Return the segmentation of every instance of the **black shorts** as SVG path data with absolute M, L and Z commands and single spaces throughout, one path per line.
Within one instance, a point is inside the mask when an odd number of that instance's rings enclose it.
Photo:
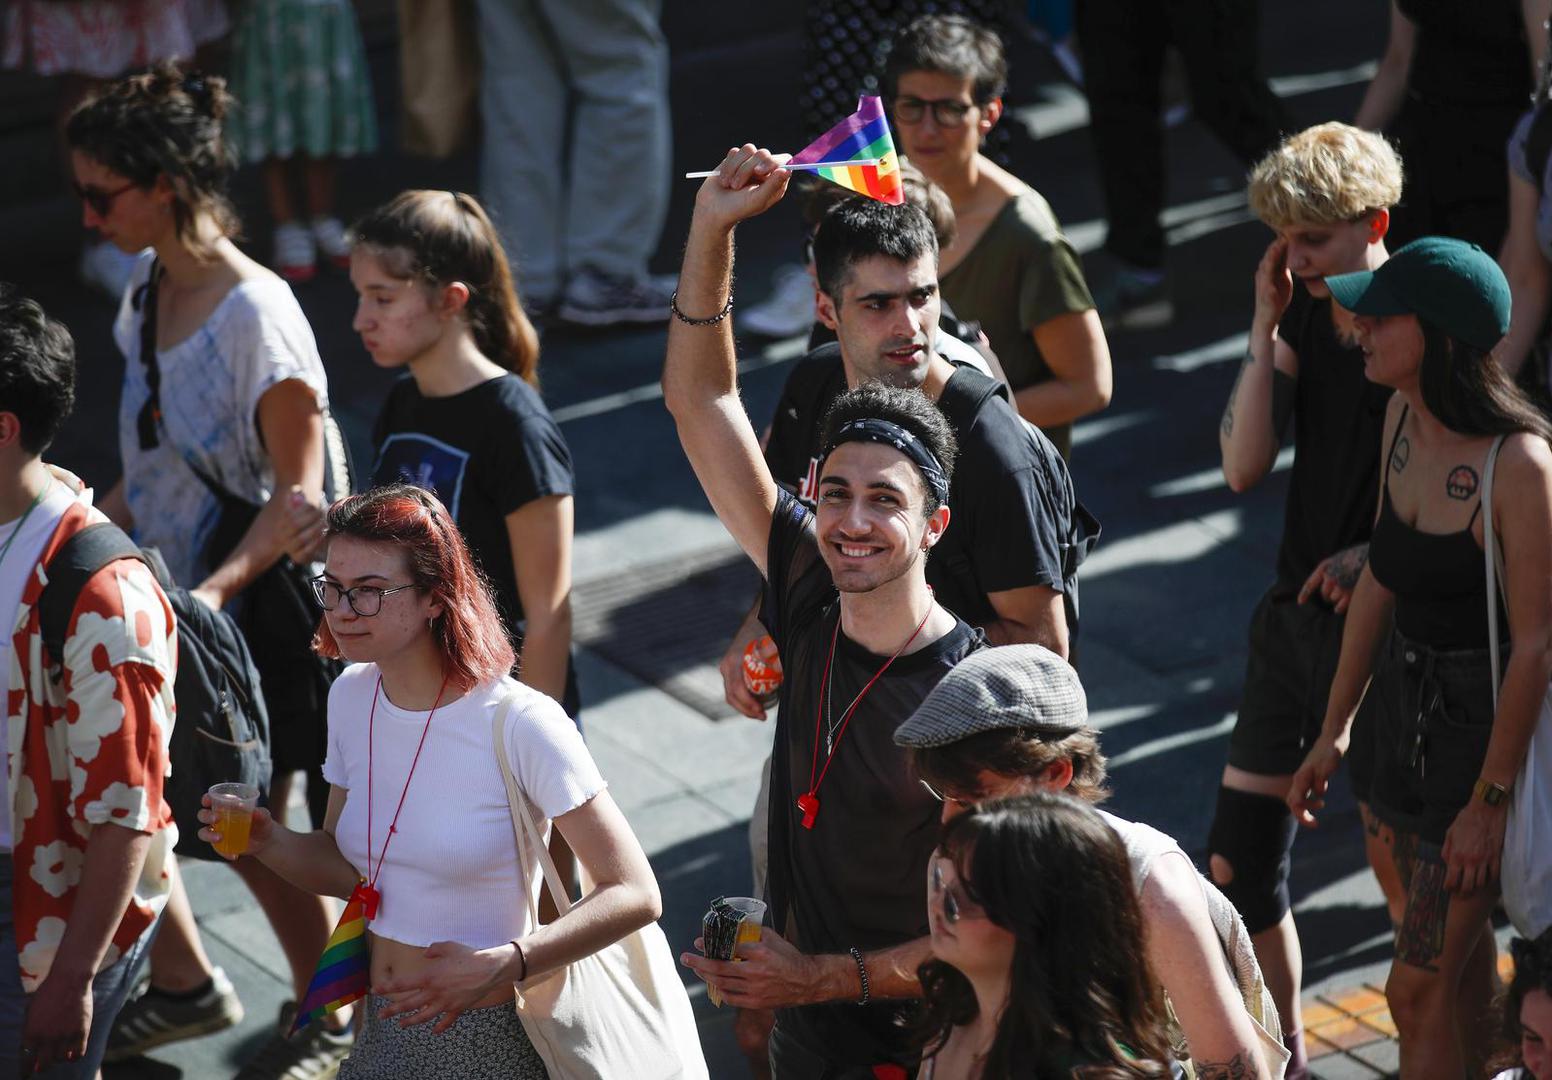
M 1400 832 L 1411 833 L 1432 844 L 1442 844 L 1449 827 L 1470 798 L 1484 760 L 1493 725 L 1492 675 L 1488 649 L 1435 650 L 1394 633 L 1380 654 L 1368 697 L 1375 702 L 1374 745 L 1376 753 L 1370 804 L 1376 816 Z
M 1339 656 L 1345 618 L 1318 601 L 1298 605 L 1295 592 L 1277 586 L 1262 598 L 1251 619 L 1246 677 L 1240 711 L 1230 739 L 1228 764 L 1257 775 L 1281 776 L 1295 773 L 1320 732 Z M 1366 799 L 1372 765 L 1370 695 L 1359 710 L 1347 759 L 1355 794 L 1361 801 Z

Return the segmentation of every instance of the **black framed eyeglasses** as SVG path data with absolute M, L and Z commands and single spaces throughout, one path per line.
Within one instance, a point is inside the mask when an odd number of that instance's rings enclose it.
M 79 199 L 92 210 L 97 217 L 104 218 L 110 213 L 114 201 L 120 196 L 138 185 L 132 181 L 110 191 L 72 181 L 72 188 Z
M 942 128 L 959 128 L 967 122 L 969 113 L 977 106 L 954 99 L 925 100 L 913 97 L 899 97 L 893 101 L 893 113 L 897 123 L 904 125 L 915 125 L 921 123 L 929 109 L 937 125 Z
M 389 588 L 365 585 L 345 589 L 324 577 L 316 577 L 309 580 L 315 599 L 326 612 L 336 610 L 342 598 L 354 613 L 363 617 L 374 617 L 380 612 L 384 598 L 395 593 L 417 588 L 416 584 L 411 584 Z

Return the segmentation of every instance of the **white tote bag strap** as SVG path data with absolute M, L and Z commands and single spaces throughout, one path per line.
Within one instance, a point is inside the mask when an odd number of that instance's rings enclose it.
M 543 835 L 530 814 L 527 799 L 518 784 L 511 768 L 509 752 L 505 736 L 507 718 L 517 711 L 518 706 L 515 696 L 507 699 L 495 712 L 492 731 L 494 750 L 507 792 L 514 833 L 520 854 L 526 845 L 534 851 L 559 916 L 565 915 L 572 906 L 569 894 L 562 882 L 555 864 L 543 840 Z M 538 913 L 531 911 L 536 927 Z M 529 892 L 529 905 L 532 910 L 532 896 Z
M 1492 495 L 1496 461 L 1505 438 L 1501 434 L 1492 443 L 1485 462 L 1481 502 L 1484 528 L 1484 550 L 1487 612 L 1491 669 L 1491 682 L 1495 716 L 1497 709 L 1501 668 L 1499 630 L 1498 603 L 1501 598 L 1507 608 L 1507 597 L 1504 592 L 1503 569 L 1503 557 L 1494 531 Z

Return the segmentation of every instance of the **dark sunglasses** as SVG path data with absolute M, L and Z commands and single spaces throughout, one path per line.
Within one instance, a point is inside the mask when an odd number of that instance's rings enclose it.
M 77 197 L 99 217 L 106 217 L 110 212 L 114 201 L 121 195 L 138 185 L 133 181 L 127 182 L 119 188 L 109 191 L 72 181 L 71 185 Z
M 985 917 L 977 912 L 965 912 L 957 898 L 945 885 L 940 861 L 934 857 L 931 869 L 931 878 L 933 890 L 942 895 L 942 902 L 945 921 L 951 925 L 957 925 L 962 918 L 977 917 Z

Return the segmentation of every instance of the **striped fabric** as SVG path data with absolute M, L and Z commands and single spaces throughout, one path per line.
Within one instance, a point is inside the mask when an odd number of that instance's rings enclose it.
M 347 902 L 345 909 L 322 954 L 305 996 L 299 1006 L 291 1030 L 292 1035 L 314 1021 L 364 997 L 369 984 L 369 953 L 367 945 L 365 911 L 358 891 Z
M 899 176 L 897 156 L 880 97 L 864 96 L 859 99 L 858 109 L 790 160 L 792 164 L 824 164 L 831 167 L 815 169 L 818 175 L 845 188 L 890 204 L 899 205 L 905 201 Z M 851 165 L 850 161 L 879 159 L 877 165 Z

